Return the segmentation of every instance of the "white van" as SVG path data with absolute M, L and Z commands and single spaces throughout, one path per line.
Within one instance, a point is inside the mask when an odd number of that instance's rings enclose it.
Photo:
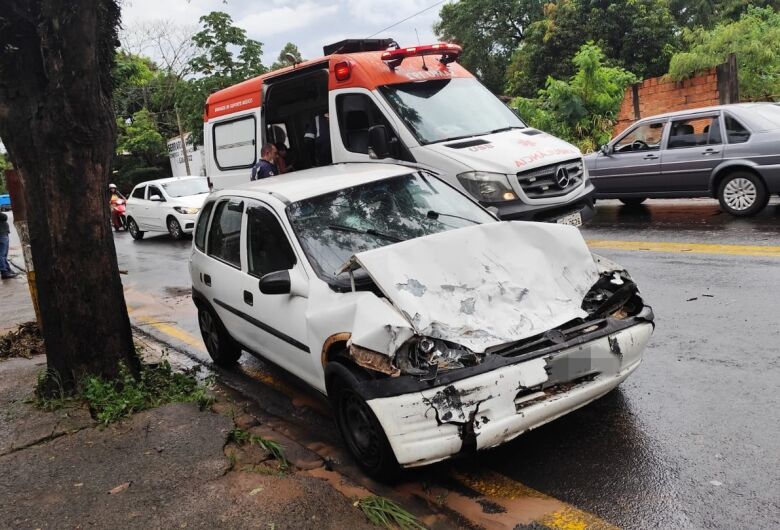
M 591 184 L 579 150 L 570 144 L 524 124 L 520 118 L 455 61 L 463 50 L 450 43 L 397 49 L 392 40 L 349 40 L 325 47 L 325 56 L 239 83 L 209 96 L 204 111 L 204 142 L 207 159 L 207 172 L 216 190 L 247 182 L 264 143 L 284 144 L 289 153 L 287 162 L 297 170 L 334 163 L 384 160 L 430 170 L 495 210 L 503 219 L 527 219 L 579 225 L 594 215 Z

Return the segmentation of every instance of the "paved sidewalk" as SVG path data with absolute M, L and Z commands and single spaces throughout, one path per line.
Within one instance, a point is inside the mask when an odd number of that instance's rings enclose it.
M 126 420 L 105 428 L 98 427 L 84 406 L 73 406 L 51 413 L 37 410 L 29 400 L 38 372 L 46 365 L 43 355 L 31 358 L 0 361 L 0 499 L 0 528 L 196 528 L 353 529 L 374 528 L 348 498 L 340 493 L 327 482 L 293 466 L 289 472 L 281 472 L 276 461 L 256 446 L 228 443 L 228 434 L 237 419 L 247 427 L 257 422 L 231 410 L 231 404 L 221 397 L 215 409 L 224 412 L 200 411 L 195 404 L 171 404 L 134 415 Z M 293 462 L 301 459 L 291 451 Z M 321 465 L 310 462 L 309 468 Z

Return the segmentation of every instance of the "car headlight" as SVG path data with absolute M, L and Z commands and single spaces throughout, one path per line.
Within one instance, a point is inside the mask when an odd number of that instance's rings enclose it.
M 478 365 L 481 361 L 481 357 L 467 348 L 448 341 L 434 338 L 417 336 L 406 343 L 397 351 L 394 364 L 404 373 L 412 375 L 421 375 Z
M 188 207 L 174 206 L 173 209 L 180 214 L 191 215 L 197 214 L 199 212 L 200 208 Z
M 507 175 L 499 173 L 473 171 L 462 173 L 457 175 L 458 180 L 469 193 L 477 199 L 481 201 L 492 202 L 500 202 L 513 200 L 517 199 L 517 195 L 513 191 L 508 179 Z

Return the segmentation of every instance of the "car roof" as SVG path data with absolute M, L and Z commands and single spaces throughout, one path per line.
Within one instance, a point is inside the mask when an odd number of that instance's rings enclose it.
M 285 202 L 294 202 L 351 187 L 392 177 L 412 173 L 420 168 L 392 164 L 375 162 L 376 163 L 344 163 L 293 172 L 277 176 L 260 179 L 241 186 L 221 190 L 218 195 L 230 195 L 238 192 L 242 195 L 270 195 L 275 196 Z
M 160 184 L 160 185 L 175 181 L 182 180 L 199 178 L 197 179 L 203 179 L 207 178 L 197 175 L 184 175 L 182 176 L 164 178 L 146 181 L 137 184 L 134 188 L 141 186 L 151 185 L 156 184 Z
M 654 120 L 701 113 L 714 112 L 722 110 L 731 110 L 738 111 L 742 108 L 753 108 L 765 105 L 773 105 L 773 103 L 765 102 L 752 102 L 750 103 L 744 103 L 728 104 L 693 108 L 650 116 L 643 118 L 640 121 Z

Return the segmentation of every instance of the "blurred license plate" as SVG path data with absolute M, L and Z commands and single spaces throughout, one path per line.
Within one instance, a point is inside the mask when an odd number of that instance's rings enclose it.
M 581 213 L 577 212 L 558 219 L 557 220 L 557 224 L 562 224 L 574 226 L 581 226 L 582 222 Z

